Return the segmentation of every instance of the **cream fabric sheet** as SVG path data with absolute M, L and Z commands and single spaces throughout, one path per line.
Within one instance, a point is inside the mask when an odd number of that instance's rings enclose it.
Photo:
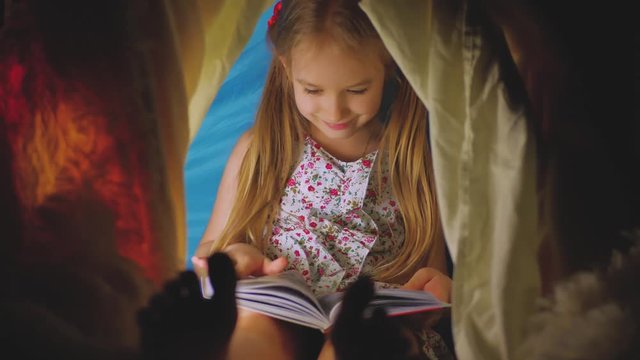
M 437 189 L 447 241 L 456 265 L 453 294 L 453 327 L 457 353 L 460 359 L 512 359 L 523 337 L 526 319 L 531 312 L 540 287 L 536 259 L 539 237 L 537 227 L 534 144 L 527 131 L 524 115 L 509 108 L 505 99 L 504 88 L 498 79 L 497 64 L 487 58 L 483 42 L 477 31 L 466 24 L 464 4 L 456 0 L 363 0 L 361 4 L 380 33 L 387 47 L 429 109 Z M 221 83 L 249 37 L 260 14 L 272 3 L 268 0 L 189 1 L 181 0 L 165 0 L 174 36 L 174 44 L 184 80 L 184 92 L 188 101 L 188 121 L 189 141 L 193 138 Z M 176 149 L 186 151 L 187 142 L 181 141 Z
M 510 109 L 506 100 L 504 87 L 498 77 L 497 63 L 488 57 L 483 39 L 465 20 L 466 9 L 462 1 L 397 0 L 393 1 L 363 0 L 361 4 L 380 33 L 387 47 L 430 111 L 431 131 L 437 192 L 447 242 L 455 263 L 454 283 L 452 304 L 453 328 L 457 354 L 460 359 L 514 359 L 515 353 L 524 336 L 525 323 L 531 312 L 540 287 L 536 255 L 539 242 L 535 182 L 535 161 L 534 142 L 528 131 L 524 113 Z

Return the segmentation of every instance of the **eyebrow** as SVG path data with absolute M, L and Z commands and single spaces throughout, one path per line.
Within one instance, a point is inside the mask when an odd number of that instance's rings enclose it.
M 367 79 L 348 86 L 345 88 L 351 88 L 361 86 L 368 85 L 372 83 L 372 79 Z M 321 87 L 314 84 L 299 78 L 297 78 L 296 81 L 303 85 L 312 87 L 316 87 L 318 88 Z

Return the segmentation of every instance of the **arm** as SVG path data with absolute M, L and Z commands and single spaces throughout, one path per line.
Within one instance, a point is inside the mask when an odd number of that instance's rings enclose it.
M 249 147 L 251 139 L 251 134 L 247 130 L 239 139 L 233 149 L 225 167 L 218 189 L 215 203 L 208 223 L 194 255 L 191 260 L 194 265 L 196 272 L 202 275 L 207 273 L 207 267 L 206 260 L 209 255 L 212 244 L 216 241 L 221 234 L 228 220 L 236 195 L 238 183 L 238 174 L 243 159 Z
M 238 140 L 227 162 L 217 193 L 216 199 L 212 213 L 199 245 L 191 260 L 197 273 L 201 275 L 207 275 L 207 258 L 210 254 L 211 245 L 220 237 L 232 210 L 237 192 L 239 171 L 245 155 L 250 145 L 252 137 L 251 132 L 247 131 Z M 271 274 L 281 272 L 287 265 L 286 259 L 282 258 L 272 261 L 266 258 L 252 245 L 241 243 L 235 243 L 228 246 L 223 250 L 232 258 L 235 265 L 235 270 L 240 278 L 253 275 Z
M 238 176 L 240 167 L 243 159 L 249 147 L 251 140 L 251 134 L 247 130 L 239 139 L 233 149 L 225 167 L 217 193 L 216 199 L 209 221 L 201 239 L 198 247 L 195 252 L 196 257 L 206 258 L 209 254 L 210 248 L 213 242 L 217 240 L 221 234 L 227 222 L 233 206 L 238 186 Z

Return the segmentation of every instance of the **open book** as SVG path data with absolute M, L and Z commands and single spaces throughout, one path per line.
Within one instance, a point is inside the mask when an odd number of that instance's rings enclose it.
M 265 314 L 275 318 L 324 331 L 330 327 L 338 313 L 343 293 L 339 292 L 316 297 L 312 292 L 301 275 L 293 271 L 289 271 L 276 275 L 239 280 L 236 289 L 236 298 L 238 307 Z M 365 311 L 365 315 L 372 313 L 375 308 L 383 307 L 389 316 L 405 315 L 450 307 L 450 305 L 439 300 L 428 292 L 390 288 L 376 288 L 374 297 Z M 201 284 L 204 298 L 211 298 L 214 292 L 209 281 L 208 277 L 204 277 Z

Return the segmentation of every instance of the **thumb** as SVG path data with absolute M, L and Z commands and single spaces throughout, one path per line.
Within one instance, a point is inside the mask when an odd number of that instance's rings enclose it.
M 424 290 L 425 285 L 440 273 L 434 269 L 430 268 L 421 268 L 413 275 L 409 281 L 401 287 L 405 289 L 416 290 Z
M 265 275 L 272 275 L 280 273 L 287 267 L 288 263 L 287 259 L 284 257 L 280 257 L 274 260 L 271 260 L 265 257 L 263 261 L 262 270 Z
M 200 276 L 206 276 L 208 273 L 208 267 L 207 258 L 197 257 L 199 256 L 193 256 L 191 259 L 192 265 L 193 263 L 194 271 Z
M 447 290 L 447 279 L 440 277 L 434 277 L 424 285 L 424 290 L 429 292 L 441 301 L 446 302 L 450 301 L 449 297 L 450 297 L 449 293 Z M 449 287 L 450 289 L 450 284 Z

